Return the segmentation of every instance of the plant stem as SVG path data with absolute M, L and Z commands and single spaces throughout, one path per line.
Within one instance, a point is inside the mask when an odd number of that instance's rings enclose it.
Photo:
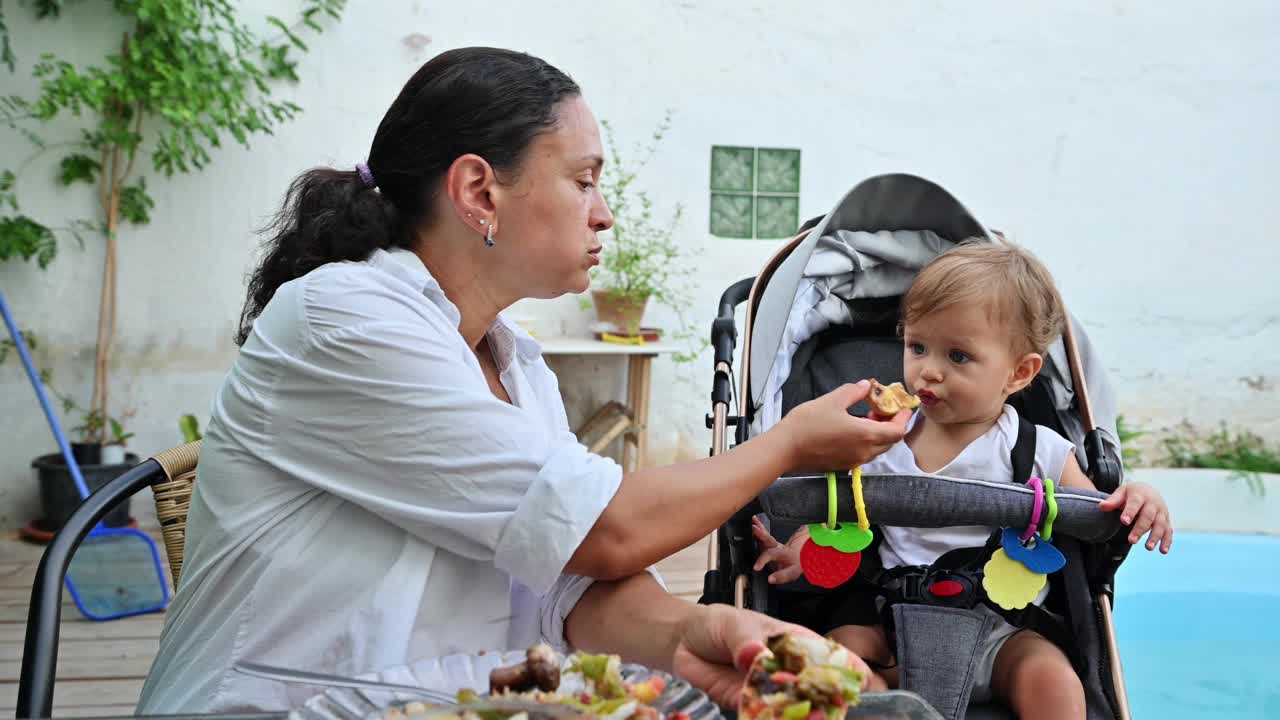
M 108 170 L 109 148 L 105 146 L 101 150 L 100 155 L 98 185 L 98 197 L 101 208 L 104 214 L 108 212 L 109 203 L 108 192 Z
M 110 408 L 109 367 L 115 338 L 117 313 L 116 302 L 116 265 L 119 204 L 124 182 L 131 171 L 136 147 L 130 152 L 127 166 L 122 168 L 121 147 L 118 142 L 103 149 L 104 165 L 101 171 L 106 181 L 107 194 L 106 201 L 107 227 L 98 335 L 95 357 L 95 375 L 92 410 L 100 419 L 100 426 L 92 432 L 97 436 L 89 439 L 100 443 L 105 442 Z M 119 120 L 124 118 L 127 108 L 123 103 L 113 102 L 110 111 Z M 130 38 L 126 31 L 122 41 L 122 58 L 127 58 Z M 141 105 L 135 121 L 140 130 Z M 110 151 L 110 166 L 105 164 L 108 147 Z
M 119 203 L 124 174 L 114 175 L 121 163 L 120 148 L 117 144 L 112 151 L 112 186 L 108 216 L 107 240 L 103 281 L 103 296 L 104 304 L 102 316 L 105 322 L 104 342 L 100 347 L 101 391 L 100 415 L 103 425 L 99 432 L 99 442 L 105 442 L 106 424 L 109 417 L 109 365 L 114 343 L 117 313 L 116 302 L 116 274 L 117 236 Z
M 133 169 L 136 156 L 141 143 L 140 141 L 143 117 L 143 107 L 140 101 L 134 109 L 135 115 L 135 134 L 139 139 L 138 143 L 133 144 L 129 152 L 127 163 L 123 175 L 120 177 L 122 182 L 127 181 L 131 174 Z
M 113 156 L 105 146 L 102 153 L 104 162 L 100 171 L 104 190 L 102 198 L 104 211 L 108 216 L 107 243 L 104 258 L 103 279 L 100 296 L 99 319 L 95 350 L 94 375 L 93 391 L 90 406 L 90 413 L 97 413 L 105 404 L 103 396 L 103 387 L 105 383 L 105 355 L 108 308 L 110 296 L 109 278 L 110 274 L 110 240 L 113 230 L 111 222 L 114 190 L 113 180 L 115 175 L 115 170 L 111 163 Z

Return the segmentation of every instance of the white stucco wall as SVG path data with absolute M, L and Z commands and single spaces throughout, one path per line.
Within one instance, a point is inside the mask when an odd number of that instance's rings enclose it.
M 1046 259 L 1119 383 L 1122 410 L 1138 424 L 1154 429 L 1189 418 L 1211 426 L 1224 417 L 1280 441 L 1274 354 L 1280 350 L 1276 189 L 1280 150 L 1274 131 L 1280 111 L 1275 38 L 1280 29 L 1280 5 L 1262 0 L 1227 3 L 1082 0 L 1052 8 L 1013 2 L 955 3 L 816 0 L 802 4 L 697 0 L 640 3 L 585 0 L 449 3 L 424 0 L 353 0 L 343 22 L 311 42 L 298 86 L 285 89 L 306 111 L 274 138 L 223 149 L 204 173 L 150 182 L 157 204 L 151 226 L 122 233 L 120 256 L 120 329 L 113 396 L 133 410 L 134 450 L 146 454 L 179 442 L 176 418 L 186 411 L 205 417 L 212 392 L 235 355 L 231 340 L 255 237 L 294 174 L 315 163 L 349 166 L 363 157 L 382 113 L 417 65 L 447 47 L 484 43 L 527 50 L 559 65 L 578 80 L 599 116 L 611 119 L 626 144 L 645 138 L 669 106 L 677 111 L 669 138 L 643 180 L 662 207 L 685 203 L 681 241 L 702 251 L 693 316 L 704 332 L 722 288 L 756 270 L 780 242 L 713 239 L 707 230 L 710 146 L 720 144 L 802 148 L 801 217 L 822 213 L 859 179 L 888 170 L 920 173 L 952 189 L 987 225 L 1003 229 Z M 91 240 L 83 250 L 68 242 L 47 273 L 25 265 L 0 267 L 0 284 L 22 321 L 45 339 L 39 353 L 67 384 L 87 395 L 102 248 Z M 13 359 L 0 369 L 0 520 L 8 527 L 37 513 L 29 458 L 54 448 L 25 381 Z M 652 461 L 706 454 L 710 358 L 708 353 L 690 366 L 659 361 L 653 381 Z M 87 55 L 117 42 L 90 6 L 70 5 L 65 21 L 37 28 L 21 7 L 6 12 L 23 67 L 16 76 L 2 75 L 5 92 L 30 88 L 26 70 L 44 46 L 74 44 Z M 621 391 L 622 366 L 603 361 L 556 361 L 574 419 Z M 37 159 L 22 180 L 26 211 L 53 222 L 64 210 L 89 211 L 86 194 L 45 191 L 56 153 Z M 590 322 L 572 297 L 519 309 L 574 332 Z M 16 136 L 0 130 L 0 167 L 12 167 L 30 152 Z M 654 311 L 649 320 L 669 323 L 670 313 Z

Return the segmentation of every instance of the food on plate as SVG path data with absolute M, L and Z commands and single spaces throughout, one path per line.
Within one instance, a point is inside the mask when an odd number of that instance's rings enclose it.
M 666 686 L 663 676 L 655 675 L 641 682 L 629 683 L 623 677 L 619 656 L 576 653 L 567 662 L 548 645 L 539 644 L 528 648 L 524 662 L 492 670 L 489 677 L 489 694 L 481 695 L 472 689 L 463 689 L 457 693 L 458 707 L 446 707 L 425 703 L 408 703 L 384 714 L 384 720 L 410 720 L 415 716 L 429 715 L 431 720 L 564 720 L 567 716 L 597 720 L 689 720 L 685 713 L 672 713 L 664 717 L 654 705 Z M 572 691 L 561 684 L 562 675 L 576 676 Z
M 493 670 L 490 674 L 490 694 L 496 694 L 510 691 L 519 692 L 532 690 L 555 691 L 560 686 L 561 659 L 548 644 L 538 644 L 529 648 L 526 653 L 526 661 L 513 666 Z
M 412 702 L 390 708 L 383 714 L 383 720 L 566 720 L 566 715 L 555 712 L 566 708 L 554 706 L 546 706 L 546 711 L 542 712 L 537 708 L 519 710 L 502 707 L 495 707 L 478 702 L 474 707 L 446 706 L 421 702 Z
M 863 674 L 853 668 L 854 660 L 850 651 L 840 644 L 821 637 L 789 634 L 781 634 L 769 638 L 766 650 L 753 663 L 740 697 L 739 715 L 742 720 L 842 720 L 849 706 L 857 704 L 863 680 Z

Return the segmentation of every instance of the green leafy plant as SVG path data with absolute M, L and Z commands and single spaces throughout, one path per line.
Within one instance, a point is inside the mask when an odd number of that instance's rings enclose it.
M 109 368 L 117 330 L 116 255 L 121 225 L 146 225 L 157 208 L 137 160 L 148 155 L 154 178 L 202 170 L 227 137 L 247 147 L 251 136 L 271 133 L 302 110 L 296 103 L 272 98 L 272 82 L 296 79 L 296 55 L 308 49 L 300 35 L 304 28 L 320 31 L 323 18 L 339 19 L 347 0 L 306 0 L 295 24 L 269 17 L 270 36 L 251 30 L 232 0 L 113 0 L 110 6 L 126 25 L 117 49 L 94 64 L 79 66 L 51 52 L 41 55 L 32 72 L 40 87 L 33 97 L 0 97 L 0 123 L 27 140 L 35 152 L 17 171 L 0 171 L 0 260 L 34 261 L 43 269 L 56 257 L 59 234 L 70 233 L 82 242 L 86 229 L 103 235 L 106 248 L 99 308 L 92 400 L 80 429 L 88 442 L 121 441 L 129 436 L 110 415 Z M 100 211 L 93 219 L 74 219 L 56 226 L 21 213 L 18 188 L 36 156 L 55 151 L 62 153 L 53 182 L 64 187 L 84 187 L 93 191 Z M 35 0 L 18 4 L 33 7 L 37 20 L 57 19 L 66 8 L 67 0 Z M 16 59 L 4 17 L 0 14 L 0 60 L 15 72 Z M 71 134 L 51 144 L 43 134 L 66 127 L 67 120 L 79 124 Z M 55 42 L 32 40 L 33 45 L 52 47 Z
M 624 154 L 617 142 L 613 125 L 605 119 L 600 121 L 607 147 L 608 159 L 601 178 L 601 191 L 614 218 L 614 224 L 605 239 L 599 274 L 600 286 L 613 298 L 643 303 L 647 298 L 676 312 L 678 327 L 671 335 L 672 340 L 691 340 L 694 336 L 690 329 L 687 317 L 692 298 L 690 279 L 695 271 L 691 259 L 695 253 L 678 243 L 675 232 L 684 214 L 684 207 L 677 203 L 668 219 L 657 218 L 650 194 L 636 185 L 637 178 L 655 155 L 671 126 L 672 111 L 667 112 L 646 143 L 636 144 L 633 157 Z M 691 361 L 700 348 L 674 355 L 677 361 Z M 591 302 L 584 299 L 582 307 L 589 310 Z
M 123 445 L 135 434 L 131 432 L 126 432 L 122 423 L 119 419 L 112 417 L 103 417 L 92 410 L 84 415 L 83 423 L 72 429 L 83 437 L 89 437 L 100 438 L 103 444 L 116 444 Z
M 196 417 L 191 414 L 183 414 L 179 420 L 179 428 L 185 442 L 191 442 L 202 439 L 202 435 L 199 429 L 199 423 Z
M 602 284 L 612 293 L 630 297 L 648 297 L 664 305 L 678 306 L 688 303 L 688 289 L 679 281 L 692 273 L 692 267 L 685 260 L 687 254 L 675 239 L 674 232 L 683 216 L 683 206 L 677 204 L 670 218 L 664 222 L 655 218 L 653 202 L 647 191 L 634 187 L 639 174 L 655 155 L 671 124 L 671 112 L 668 112 L 653 133 L 648 144 L 637 147 L 635 159 L 625 157 L 618 145 L 612 125 L 606 120 L 601 120 L 609 155 L 601 181 L 602 193 L 614 218 L 614 225 L 609 233 L 601 263 Z
M 1244 481 L 1253 493 L 1260 496 L 1265 493 L 1265 485 L 1260 473 L 1280 473 L 1280 448 L 1268 446 L 1262 437 L 1248 430 L 1232 431 L 1224 424 L 1206 437 L 1188 423 L 1183 423 L 1179 431 L 1163 439 L 1168 464 L 1174 467 L 1223 469 L 1233 471 L 1230 479 Z

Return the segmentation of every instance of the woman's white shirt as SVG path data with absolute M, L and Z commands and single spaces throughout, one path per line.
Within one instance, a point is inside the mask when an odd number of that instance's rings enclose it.
M 460 315 L 417 256 L 404 250 L 377 251 L 366 261 L 329 264 L 280 287 L 261 315 L 214 400 L 192 501 L 182 576 L 139 707 L 140 714 L 293 708 L 318 690 L 245 677 L 230 670 L 235 661 L 245 660 L 354 675 L 443 654 L 525 647 L 542 638 L 564 646 L 563 622 L 592 581 L 561 572 L 619 487 L 623 472 L 616 462 L 590 453 L 570 432 L 555 376 L 544 363 L 537 341 L 500 315 L 486 335 L 512 405 L 493 396 L 476 356 L 458 332 Z

